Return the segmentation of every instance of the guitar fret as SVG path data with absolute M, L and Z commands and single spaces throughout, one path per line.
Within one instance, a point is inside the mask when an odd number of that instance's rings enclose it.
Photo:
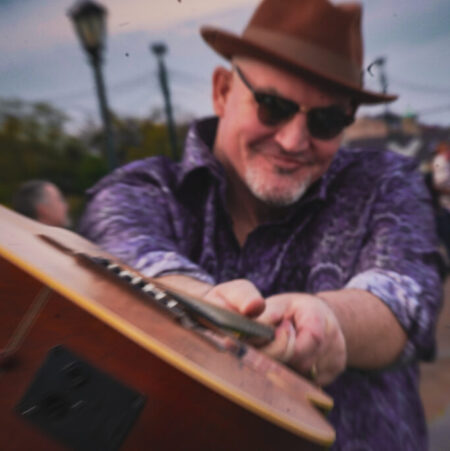
M 168 301 L 166 305 L 167 305 L 167 307 L 172 309 L 173 308 L 177 306 L 178 304 L 178 302 L 172 299 Z
M 135 276 L 130 282 L 131 284 L 136 285 L 143 281 L 142 277 L 138 276 Z
M 146 292 L 147 293 L 153 294 L 156 288 L 153 284 L 149 283 L 142 287 L 142 291 Z
M 121 279 L 127 282 L 144 293 L 152 296 L 157 301 L 168 309 L 176 312 L 179 307 L 179 302 L 170 297 L 162 290 L 156 287 L 153 283 L 147 282 L 141 276 L 136 273 L 124 268 L 120 265 L 108 259 L 100 257 L 90 257 L 90 259 L 99 265 L 104 267 L 109 271 L 117 275 Z

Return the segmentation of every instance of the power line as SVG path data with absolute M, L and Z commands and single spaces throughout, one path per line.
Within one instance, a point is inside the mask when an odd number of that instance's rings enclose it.
M 421 116 L 450 111 L 450 103 L 448 104 L 446 104 L 434 107 L 424 109 L 417 112 L 417 114 L 421 115 Z
M 127 93 L 127 94 L 132 90 L 137 90 L 145 88 L 150 92 L 156 90 L 158 86 L 158 76 L 156 71 L 148 71 L 121 81 L 114 83 L 108 85 L 108 89 L 114 97 Z M 174 78 L 175 86 L 182 89 L 189 89 L 191 92 L 197 89 L 192 87 L 192 82 L 196 84 L 203 84 L 208 83 L 206 80 L 191 73 L 181 70 L 171 68 L 169 76 Z M 94 94 L 92 88 L 88 87 L 54 96 L 43 96 L 51 102 L 58 103 L 65 103 L 72 100 L 78 100 L 82 98 L 92 97 Z M 181 82 L 187 82 L 190 86 L 181 86 Z
M 108 85 L 108 91 L 114 91 L 115 95 L 126 91 L 132 89 L 140 88 L 145 86 L 153 88 L 156 86 L 157 81 L 156 74 L 152 72 L 145 72 L 133 77 Z M 84 88 L 79 90 L 70 92 L 60 95 L 54 96 L 50 96 L 48 100 L 57 102 L 85 97 L 92 96 L 93 94 L 92 88 Z
M 205 90 L 201 90 L 200 88 L 195 88 L 195 87 L 172 84 L 174 92 L 178 92 L 182 95 L 186 94 L 194 94 L 198 96 L 204 95 L 205 94 Z
M 434 86 L 426 85 L 390 77 L 391 81 L 405 88 L 410 89 L 415 91 L 419 91 L 426 92 L 432 94 L 446 94 L 450 95 L 450 87 Z
M 110 85 L 109 90 L 114 92 L 115 94 L 119 93 L 126 92 L 130 89 L 134 89 L 142 87 L 151 88 L 157 88 L 157 81 L 156 74 L 152 73 L 146 73 L 145 73 L 127 80 L 124 80 L 120 82 Z
M 200 84 L 205 85 L 207 85 L 211 81 L 195 74 L 178 69 L 174 68 L 169 68 L 171 76 L 175 76 L 175 80 L 189 81 Z

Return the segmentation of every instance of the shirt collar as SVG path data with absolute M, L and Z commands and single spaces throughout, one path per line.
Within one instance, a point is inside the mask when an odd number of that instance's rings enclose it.
M 217 179 L 225 181 L 225 173 L 223 167 L 213 154 L 213 147 L 217 129 L 218 121 L 218 117 L 208 117 L 203 119 L 194 121 L 189 128 L 185 143 L 185 147 L 183 157 L 180 163 L 180 170 L 178 173 L 177 187 L 180 188 L 184 183 L 190 174 L 201 168 L 205 168 Z

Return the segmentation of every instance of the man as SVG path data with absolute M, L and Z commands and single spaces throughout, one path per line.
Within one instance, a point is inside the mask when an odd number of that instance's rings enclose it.
M 432 188 L 435 190 L 438 202 L 437 209 L 437 220 L 438 234 L 442 242 L 445 246 L 447 259 L 447 264 L 450 257 L 450 144 L 446 142 L 442 142 L 437 147 L 436 154 L 432 161 Z
M 53 183 L 43 180 L 32 180 L 22 184 L 15 195 L 13 201 L 13 208 L 20 213 L 31 218 L 48 225 L 60 227 L 70 227 L 70 220 L 68 214 L 68 206 L 61 192 Z
M 231 69 L 217 68 L 213 75 L 213 106 L 218 117 L 195 122 L 188 135 L 183 159 L 178 165 L 163 158 L 134 162 L 105 178 L 91 191 L 92 199 L 82 222 L 82 233 L 144 273 L 215 303 L 276 326 L 276 340 L 263 350 L 324 387 L 336 403 L 329 417 L 338 432 L 334 449 L 426 449 L 426 428 L 418 391 L 418 359 L 431 359 L 435 353 L 433 333 L 441 296 L 436 240 L 429 198 L 421 178 L 404 158 L 387 152 L 338 149 L 345 127 L 351 122 L 358 104 L 387 102 L 396 98 L 363 90 L 361 82 L 362 60 L 359 4 L 333 5 L 326 0 L 263 0 L 241 37 L 210 27 L 202 28 L 202 36 L 216 51 L 232 61 Z

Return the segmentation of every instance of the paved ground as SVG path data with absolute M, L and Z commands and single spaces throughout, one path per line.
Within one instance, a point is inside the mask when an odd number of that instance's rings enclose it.
M 437 361 L 432 364 L 423 364 L 421 368 L 421 393 L 429 426 L 430 436 L 430 451 L 450 451 L 450 277 L 447 277 L 445 288 L 445 299 L 443 309 L 440 316 L 437 332 L 438 348 L 438 356 Z

